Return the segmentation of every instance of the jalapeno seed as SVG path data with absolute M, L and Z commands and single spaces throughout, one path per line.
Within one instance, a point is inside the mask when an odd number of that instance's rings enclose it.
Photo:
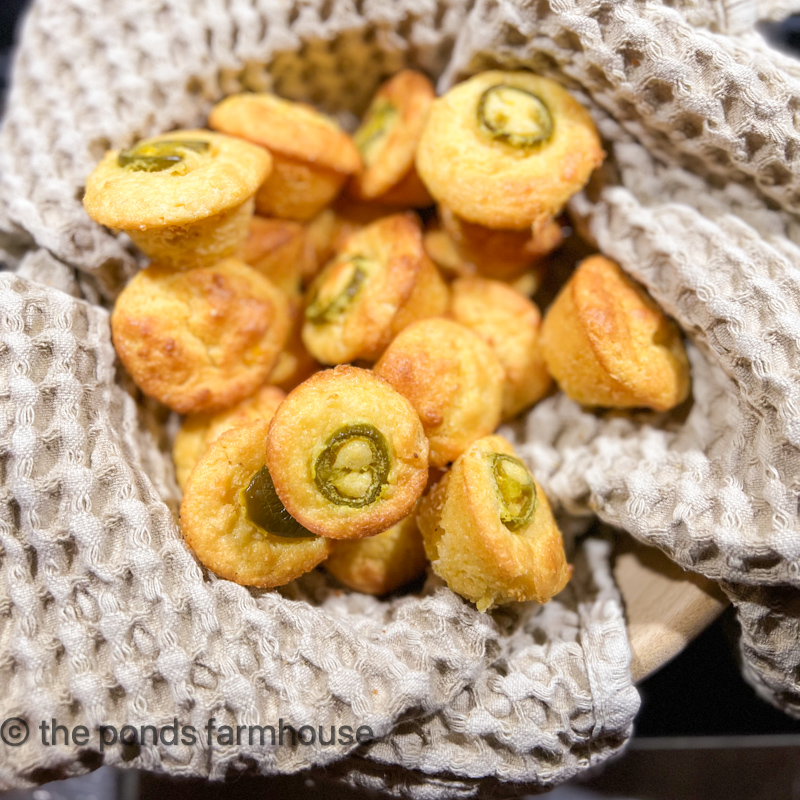
M 524 89 L 504 84 L 499 84 L 486 89 L 481 96 L 478 105 L 477 114 L 481 128 L 493 138 L 518 148 L 530 147 L 545 141 L 551 137 L 553 130 L 553 120 L 546 105 L 538 96 Z

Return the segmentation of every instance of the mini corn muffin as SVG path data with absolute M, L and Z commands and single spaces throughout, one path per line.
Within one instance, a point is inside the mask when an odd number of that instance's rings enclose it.
M 420 576 L 425 571 L 426 559 L 422 539 L 413 514 L 381 533 L 359 540 L 334 542 L 331 554 L 324 564 L 324 568 L 339 581 L 351 589 L 372 595 L 382 595 L 393 591 Z
M 461 324 L 445 318 L 433 318 L 420 321 L 406 328 L 393 341 L 374 368 L 375 373 L 386 380 L 409 400 L 418 413 L 430 444 L 430 466 L 442 468 L 462 454 L 472 442 L 494 431 L 501 419 L 505 373 L 493 350 L 480 336 Z
M 543 491 L 508 442 L 500 436 L 488 436 L 477 441 L 459 458 L 443 479 L 420 503 L 417 519 L 423 538 L 426 552 L 435 573 L 444 579 L 450 589 L 474 603 L 480 612 L 508 602 L 536 601 L 543 604 L 564 588 L 571 575 L 571 567 L 567 564 L 562 539 Z
M 436 222 L 427 228 L 423 236 L 423 243 L 426 253 L 448 280 L 462 276 L 474 275 L 476 271 L 474 264 L 468 263 L 461 255 L 457 249 L 450 235 Z
M 568 199 L 582 188 L 604 157 L 598 134 L 588 112 L 557 83 L 528 72 L 489 71 L 480 74 L 456 86 L 432 104 L 417 150 L 416 164 L 419 175 L 433 197 L 466 221 L 490 228 L 520 230 L 534 226 L 535 234 L 561 211 Z
M 393 210 L 386 206 L 357 202 L 342 196 L 331 207 L 323 210 L 305 225 L 306 235 L 306 257 L 304 262 L 303 275 L 306 281 L 316 275 L 322 267 L 339 251 L 343 249 L 351 236 L 381 218 L 391 215 Z M 400 213 L 405 209 L 397 209 L 395 213 Z
M 290 316 L 287 297 L 256 270 L 235 259 L 228 259 L 213 267 L 177 272 L 159 265 L 152 265 L 135 276 L 118 297 L 111 319 L 113 344 L 123 364 L 143 392 L 181 414 L 212 413 L 226 409 L 254 393 L 267 379 L 289 334 Z
M 352 179 L 348 186 L 349 193 L 357 199 L 420 207 L 431 205 L 432 199 L 417 175 L 414 164 L 417 145 L 432 101 L 435 97 L 435 90 L 428 78 L 414 70 L 403 70 L 381 86 L 374 97 L 361 125 L 352 137 L 360 152 L 364 166 L 363 171 Z
M 458 217 L 447 207 L 439 206 L 439 214 L 443 228 L 450 236 L 456 250 L 465 262 L 474 266 L 476 272 L 485 277 L 508 281 L 514 280 L 531 270 L 534 265 L 563 242 L 562 226 L 552 219 L 545 224 L 537 234 L 533 235 L 530 229 L 518 230 L 503 230 L 489 228 L 471 223 Z
M 679 331 L 641 287 L 635 283 L 610 259 L 597 255 L 584 260 L 575 271 L 546 313 L 540 336 L 540 346 L 549 371 L 563 391 L 573 399 L 584 405 L 617 408 L 647 407 L 659 411 L 667 411 L 688 397 L 690 383 L 688 362 Z
M 308 284 L 319 271 L 323 265 L 333 257 L 336 249 L 336 241 L 339 229 L 339 223 L 336 213 L 330 208 L 325 208 L 304 225 L 305 243 L 301 270 L 304 284 Z
M 417 414 L 407 400 L 371 372 L 347 365 L 317 373 L 290 393 L 273 418 L 267 442 L 266 461 L 277 492 L 290 514 L 309 530 L 332 539 L 357 539 L 384 531 L 408 515 L 425 488 L 428 475 L 428 444 Z
M 179 487 L 183 489 L 192 470 L 213 442 L 225 431 L 258 420 L 269 422 L 286 395 L 282 390 L 274 386 L 265 385 L 256 394 L 242 401 L 226 411 L 213 415 L 190 415 L 183 420 L 173 446 L 173 459 L 176 469 L 176 476 Z
M 267 277 L 293 301 L 299 303 L 302 293 L 302 261 L 306 240 L 304 228 L 298 223 L 286 220 L 270 219 L 255 215 L 251 220 L 248 236 L 244 244 L 242 260 Z
M 552 384 L 538 343 L 541 318 L 537 305 L 504 283 L 478 277 L 456 279 L 452 286 L 451 314 L 455 320 L 481 336 L 491 347 L 505 371 L 503 398 L 503 419 L 510 419 L 545 396 Z
M 209 127 L 268 148 L 273 157 L 274 170 L 258 190 L 255 200 L 257 210 L 262 215 L 303 221 L 311 219 L 337 196 L 348 177 L 357 174 L 362 167 L 359 153 L 348 134 L 341 129 L 336 122 L 308 105 L 283 99 L 268 93 L 247 93 L 227 97 L 213 108 L 209 117 Z
M 237 139 L 201 130 L 173 131 L 175 132 L 143 140 L 127 151 L 109 151 L 87 180 L 83 206 L 91 218 L 102 225 L 125 231 L 142 251 L 161 265 L 181 269 L 210 266 L 226 257 L 240 255 L 253 213 L 254 193 L 272 171 L 272 158 L 263 149 Z
M 280 388 L 285 392 L 289 392 L 316 372 L 323 368 L 308 351 L 302 342 L 301 333 L 303 321 L 302 313 L 297 313 L 293 322 L 287 343 L 279 355 L 274 368 L 268 379 L 269 383 Z
M 314 568 L 330 554 L 330 540 L 311 534 L 291 518 L 278 499 L 265 465 L 264 450 L 269 424 L 261 419 L 229 430 L 212 443 L 191 474 L 186 485 L 180 511 L 180 524 L 185 541 L 204 565 L 217 575 L 242 585 L 269 588 L 283 585 Z
M 324 364 L 346 363 L 358 359 L 374 362 L 403 327 L 419 319 L 445 313 L 449 300 L 449 291 L 435 266 L 425 254 L 419 221 L 414 214 L 401 214 L 383 218 L 349 237 L 343 249 L 316 278 L 310 288 L 302 334 L 303 341 L 310 353 Z

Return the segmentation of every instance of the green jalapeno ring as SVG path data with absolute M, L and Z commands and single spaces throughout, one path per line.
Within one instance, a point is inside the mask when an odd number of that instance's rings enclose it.
M 202 140 L 165 139 L 153 142 L 141 143 L 130 149 L 121 151 L 118 155 L 117 160 L 118 165 L 131 171 L 157 172 L 166 170 L 179 164 L 184 160 L 184 155 L 180 151 L 187 150 L 199 153 L 206 152 L 209 148 L 209 142 Z
M 318 325 L 332 322 L 337 318 L 343 315 L 360 291 L 367 278 L 367 272 L 365 268 L 366 260 L 363 256 L 356 255 L 351 257 L 349 261 L 353 269 L 351 277 L 344 289 L 327 302 L 321 302 L 319 289 L 305 311 L 305 318 L 313 324 Z
M 392 103 L 387 100 L 378 100 L 371 106 L 364 121 L 353 136 L 353 140 L 365 163 L 369 166 L 376 154 L 376 146 L 387 136 L 399 117 L 399 109 Z
M 538 501 L 535 483 L 526 466 L 518 458 L 505 454 L 494 453 L 489 456 L 499 504 L 499 512 L 500 520 L 507 529 L 513 532 L 522 528 L 530 522 L 535 512 Z
M 378 499 L 387 483 L 391 464 L 389 445 L 382 433 L 368 422 L 342 426 L 328 438 L 314 465 L 314 482 L 321 494 L 331 503 L 356 508 L 360 508 L 370 505 Z M 357 470 L 337 466 L 337 458 L 344 447 L 355 441 L 365 442 L 369 448 L 371 457 L 368 463 Z M 368 475 L 370 480 L 369 487 L 358 496 L 351 496 L 341 491 L 341 484 L 355 475 Z
M 269 534 L 285 538 L 304 538 L 317 536 L 305 528 L 289 514 L 278 497 L 268 468 L 264 466 L 252 476 L 246 488 L 241 489 L 240 498 L 249 521 Z
M 517 148 L 527 148 L 547 141 L 553 134 L 553 120 L 548 108 L 540 97 L 522 88 L 505 84 L 498 84 L 485 89 L 478 102 L 477 115 L 481 128 L 493 139 L 498 140 Z M 522 121 L 532 127 L 532 131 L 516 130 L 511 126 L 515 123 L 508 115 L 506 105 L 512 102 L 518 104 L 523 101 L 525 114 L 530 118 Z

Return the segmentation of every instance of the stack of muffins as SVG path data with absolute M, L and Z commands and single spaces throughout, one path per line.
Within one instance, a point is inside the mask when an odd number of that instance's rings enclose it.
M 379 595 L 401 588 L 431 567 L 455 591 L 484 610 L 511 601 L 546 601 L 566 586 L 571 570 L 544 491 L 496 428 L 559 388 L 587 407 L 671 409 L 685 400 L 689 390 L 688 364 L 679 333 L 647 294 L 602 254 L 587 258 L 574 270 L 543 318 L 533 300 L 546 258 L 562 244 L 561 211 L 604 159 L 599 137 L 587 111 L 558 84 L 528 72 L 484 72 L 460 84 L 438 99 L 427 77 L 406 69 L 381 86 L 353 137 L 312 107 L 266 94 L 231 95 L 212 109 L 208 130 L 176 131 L 107 155 L 88 180 L 84 206 L 96 222 L 127 233 L 152 261 L 119 295 L 112 317 L 113 341 L 120 359 L 142 391 L 185 417 L 173 448 L 178 481 L 184 491 L 180 522 L 185 540 L 206 567 L 219 576 L 249 586 L 277 587 L 320 565 L 353 590 Z

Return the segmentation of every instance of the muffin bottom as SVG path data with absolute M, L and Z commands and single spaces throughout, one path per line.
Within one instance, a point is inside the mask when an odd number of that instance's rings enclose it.
M 184 270 L 212 266 L 223 259 L 240 255 L 247 237 L 254 210 L 254 201 L 252 197 L 240 205 L 188 225 L 125 231 L 137 246 L 157 264 L 179 270 Z

